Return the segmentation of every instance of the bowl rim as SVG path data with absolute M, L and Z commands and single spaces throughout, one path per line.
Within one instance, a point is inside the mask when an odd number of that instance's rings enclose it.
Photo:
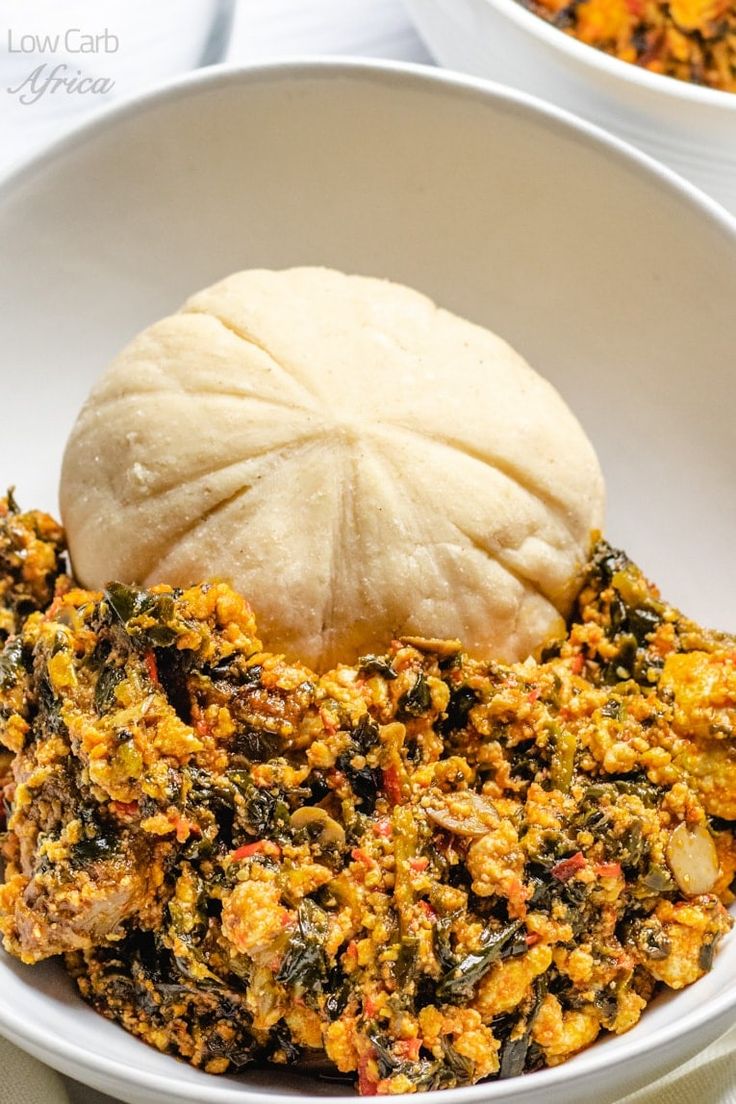
M 0 178 L 0 204 L 37 173 L 100 132 L 135 115 L 138 111 L 230 83 L 319 78 L 357 78 L 391 85 L 412 86 L 480 101 L 494 101 L 517 113 L 544 116 L 548 125 L 604 148 L 616 160 L 659 182 L 723 231 L 736 248 L 736 218 L 700 190 L 657 161 L 600 128 L 531 95 L 497 83 L 420 64 L 346 56 L 306 56 L 296 55 L 254 64 L 239 65 L 223 64 L 179 75 L 100 110 Z M 173 1061 L 170 1075 L 154 1073 L 96 1051 L 46 1028 L 20 1005 L 11 1010 L 0 1003 L 0 1033 L 24 1049 L 43 1055 L 51 1066 L 67 1071 L 71 1068 L 166 1097 L 176 1092 L 180 1101 L 198 1104 L 205 1093 L 210 1104 L 264 1104 L 294 1104 L 294 1093 L 264 1093 L 260 1087 L 249 1089 L 244 1083 L 223 1083 L 213 1076 L 205 1091 L 200 1085 L 178 1082 Z M 736 1017 L 736 987 L 725 987 L 722 993 L 637 1038 L 627 1038 L 628 1049 L 621 1059 L 629 1062 L 656 1048 L 663 1048 L 714 1019 L 723 1020 L 731 1011 Z M 531 1085 L 527 1077 L 425 1093 L 428 1104 L 468 1104 L 485 1100 L 514 1101 L 525 1095 Z M 587 1051 L 588 1061 L 577 1067 L 565 1063 L 534 1073 L 534 1087 L 551 1089 L 577 1081 L 605 1068 L 609 1060 L 605 1049 Z M 356 1098 L 353 1094 L 328 1097 L 333 1104 L 352 1104 Z
M 644 90 L 649 94 L 660 94 L 676 101 L 683 101 L 709 109 L 730 114 L 736 113 L 736 93 L 696 84 L 643 68 L 587 43 L 553 25 L 524 6 L 521 0 L 481 0 L 524 31 L 528 32 L 553 50 L 562 53 L 582 68 L 603 73 L 614 81 L 623 81 Z
M 601 126 L 536 95 L 490 79 L 435 65 L 353 55 L 305 54 L 296 53 L 257 62 L 237 63 L 225 62 L 175 75 L 96 110 L 91 116 L 71 126 L 60 136 L 0 172 L 0 202 L 39 170 L 103 130 L 151 105 L 175 99 L 189 91 L 239 78 L 244 79 L 272 76 L 332 72 L 333 79 L 345 74 L 373 74 L 374 79 L 411 80 L 441 89 L 454 89 L 481 100 L 490 97 L 505 102 L 509 108 L 545 115 L 549 126 L 566 131 L 575 131 L 607 149 L 618 160 L 656 177 L 717 221 L 730 234 L 736 233 L 736 215 L 696 185 L 651 155 Z M 563 40 L 564 48 L 579 48 L 586 61 L 588 53 L 596 56 L 601 64 L 610 63 L 625 70 L 637 68 L 584 44 L 552 27 L 523 7 L 519 0 L 480 0 L 525 25 Z M 682 84 L 690 91 L 716 92 L 666 78 L 670 85 Z M 638 77 L 662 78 L 657 75 L 637 70 Z M 736 94 L 717 92 L 724 100 L 731 95 L 736 109 Z

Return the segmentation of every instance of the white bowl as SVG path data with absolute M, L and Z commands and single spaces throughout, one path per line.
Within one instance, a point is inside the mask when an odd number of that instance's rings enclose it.
M 736 374 L 732 371 L 736 336 L 736 223 L 674 176 L 590 127 L 519 94 L 431 70 L 357 62 L 316 61 L 201 73 L 111 112 L 64 141 L 0 187 L 0 282 L 3 403 L 0 468 L 23 502 L 54 508 L 62 447 L 80 401 L 106 360 L 139 328 L 177 305 L 190 291 L 242 266 L 318 263 L 403 280 L 505 335 L 559 386 L 586 425 L 601 454 L 610 493 L 609 528 L 685 608 L 707 621 L 736 627 L 733 575 Z M 259 1104 L 345 1092 L 340 1087 L 274 1072 L 216 1079 L 157 1053 L 85 1007 L 55 964 L 29 969 L 0 955 L 0 1031 L 65 1072 L 134 1104 Z M 523 1078 L 437 1094 L 440 1104 L 522 1100 L 527 1104 L 605 1104 L 684 1061 L 721 1033 L 736 1016 L 736 939 L 729 938 L 710 975 L 680 994 L 656 1002 L 630 1034 L 603 1040 L 565 1065 Z
M 519 0 L 405 0 L 419 30 L 437 59 L 451 68 L 498 81 L 539 96 L 609 130 L 671 167 L 736 213 L 736 93 L 723 92 L 666 77 L 625 62 L 573 38 L 523 7 Z

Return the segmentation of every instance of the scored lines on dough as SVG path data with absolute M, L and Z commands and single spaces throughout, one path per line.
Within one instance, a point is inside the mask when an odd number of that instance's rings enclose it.
M 190 306 L 183 309 L 180 313 L 187 314 L 201 315 L 210 318 L 232 334 L 259 351 L 270 360 L 272 364 L 290 384 L 295 384 L 307 398 L 306 409 L 315 409 L 315 404 L 320 401 L 320 396 L 281 361 L 261 342 L 247 331 L 208 309 Z

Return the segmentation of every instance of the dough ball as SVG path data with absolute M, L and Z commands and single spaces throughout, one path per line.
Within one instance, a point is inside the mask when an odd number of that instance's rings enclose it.
M 460 639 L 473 655 L 523 659 L 556 629 L 571 603 L 593 530 L 602 525 L 603 481 L 593 448 L 560 395 L 498 336 L 435 306 L 428 298 L 402 285 L 316 268 L 238 273 L 191 297 L 180 311 L 147 328 L 113 361 L 83 407 L 66 449 L 60 499 L 75 573 L 83 585 L 98 588 L 113 578 L 148 585 L 162 581 L 182 586 L 212 576 L 230 581 L 253 605 L 264 642 L 321 670 L 386 646 L 392 636 L 408 634 Z

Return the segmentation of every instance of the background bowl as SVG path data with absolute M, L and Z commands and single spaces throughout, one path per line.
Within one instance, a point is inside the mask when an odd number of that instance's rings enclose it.
M 673 599 L 705 621 L 736 627 L 732 548 L 736 529 L 735 472 L 736 224 L 687 185 L 614 140 L 525 96 L 435 71 L 384 64 L 318 61 L 200 73 L 111 112 L 64 141 L 0 187 L 0 282 L 3 400 L 0 469 L 23 503 L 54 508 L 63 443 L 88 388 L 110 356 L 138 329 L 178 305 L 190 291 L 242 266 L 320 263 L 404 281 L 503 334 L 556 383 L 582 419 L 600 453 L 610 492 L 609 534 L 637 556 Z M 67 1073 L 136 1104 L 184 1101 L 212 1104 L 254 1104 L 344 1092 L 338 1085 L 269 1072 L 215 1079 L 158 1054 L 86 1008 L 54 964 L 32 969 L 0 956 L 0 1030 Z M 521 1100 L 528 1104 L 605 1104 L 690 1057 L 731 1024 L 736 1003 L 736 939 L 719 953 L 714 971 L 690 989 L 657 1003 L 630 1034 L 602 1041 L 563 1066 L 517 1080 L 436 1094 L 442 1104 Z
M 539 96 L 609 130 L 671 167 L 736 213 L 736 94 L 702 87 L 656 74 L 622 61 L 563 33 L 523 7 L 517 0 L 405 0 L 418 29 L 437 58 L 448 67 L 496 80 Z

